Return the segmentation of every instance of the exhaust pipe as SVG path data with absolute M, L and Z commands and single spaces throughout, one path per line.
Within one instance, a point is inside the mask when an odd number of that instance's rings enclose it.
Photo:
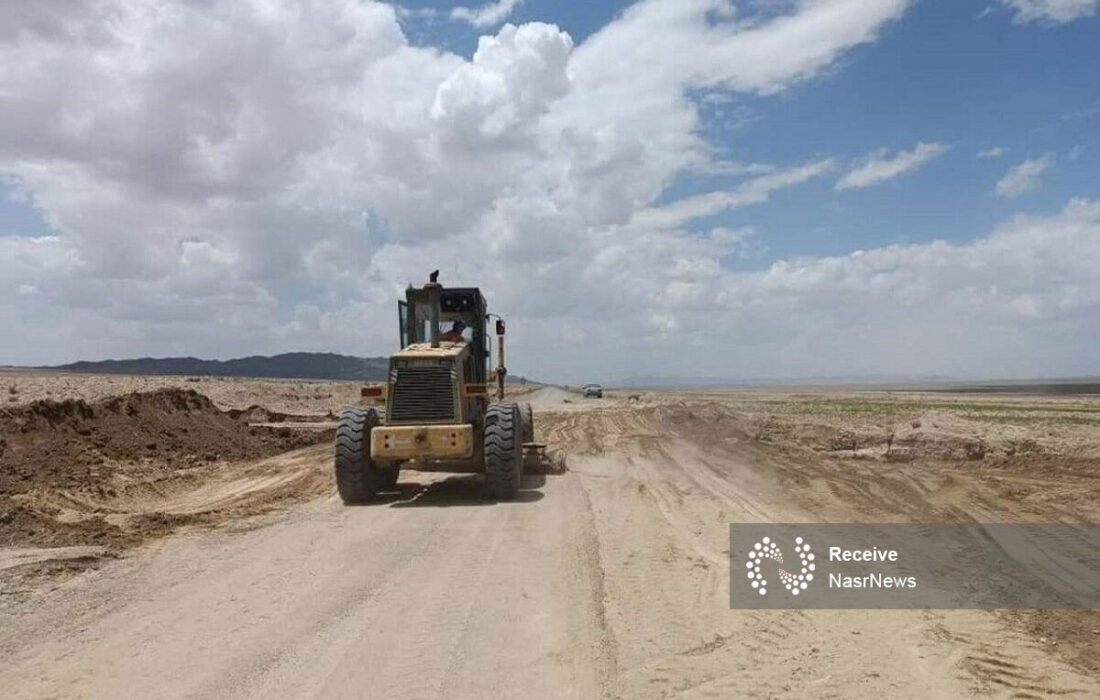
M 440 347 L 440 332 L 439 328 L 440 318 L 440 299 L 442 286 L 437 282 L 438 270 L 430 276 L 430 282 L 423 288 L 428 292 L 429 310 L 430 334 L 430 341 L 431 347 L 436 348 Z

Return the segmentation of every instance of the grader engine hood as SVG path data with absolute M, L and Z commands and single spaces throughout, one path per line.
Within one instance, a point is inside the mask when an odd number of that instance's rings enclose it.
M 430 343 L 415 343 L 392 355 L 391 360 L 406 358 L 438 358 L 445 357 L 456 358 L 467 351 L 468 346 L 467 342 L 453 342 L 441 341 L 439 347 L 432 347 Z
M 387 415 L 387 425 L 413 424 L 450 423 L 462 421 L 461 390 L 461 367 L 469 352 L 466 343 L 441 342 L 438 347 L 433 347 L 428 343 L 416 343 L 392 356 L 390 364 Z

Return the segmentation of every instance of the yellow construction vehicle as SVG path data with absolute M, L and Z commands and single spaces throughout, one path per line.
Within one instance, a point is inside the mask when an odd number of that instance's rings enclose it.
M 483 471 L 489 495 L 501 499 L 512 499 L 519 489 L 523 473 L 525 450 L 541 452 L 543 446 L 534 443 L 534 423 L 530 404 L 504 401 L 504 346 L 505 322 L 499 316 L 488 314 L 485 299 L 478 288 L 443 288 L 435 271 L 423 288 L 409 287 L 399 309 L 401 349 L 390 358 L 388 377 L 383 384 L 362 388 L 362 397 L 376 406 L 348 408 L 341 415 L 335 442 L 335 473 L 338 492 L 345 503 L 359 503 L 395 486 L 404 464 L 446 471 Z M 492 319 L 497 341 L 497 366 L 490 371 L 489 324 Z

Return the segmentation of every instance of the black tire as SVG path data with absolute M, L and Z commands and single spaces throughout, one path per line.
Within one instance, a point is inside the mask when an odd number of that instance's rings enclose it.
M 534 442 L 534 423 L 533 410 L 530 403 L 521 403 L 519 407 L 523 427 L 522 432 L 522 442 L 527 443 Z
M 380 468 L 382 485 L 382 490 L 393 490 L 397 483 L 398 482 L 400 469 L 399 465 L 396 464 L 391 467 L 385 468 Z
M 373 464 L 370 458 L 370 430 L 380 424 L 379 415 L 372 409 L 350 408 L 343 411 L 337 430 L 335 444 L 335 474 L 337 489 L 341 498 L 346 505 L 366 502 L 379 491 L 387 488 L 387 480 L 392 479 L 396 483 L 396 470 L 392 470 Z
M 514 498 L 519 489 L 522 477 L 523 462 L 522 457 L 522 421 L 519 408 L 515 403 L 490 404 L 485 415 L 484 444 L 485 474 L 487 487 L 491 496 L 500 499 L 509 499 Z

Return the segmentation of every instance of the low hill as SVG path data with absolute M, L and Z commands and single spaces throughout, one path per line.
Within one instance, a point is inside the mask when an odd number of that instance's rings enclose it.
M 386 379 L 389 359 L 385 357 L 366 358 L 332 353 L 295 352 L 269 356 L 252 356 L 228 360 L 205 360 L 193 357 L 124 359 L 120 360 L 82 361 L 39 369 L 100 374 L 216 376 L 229 377 L 288 379 L 382 381 Z M 527 383 L 527 378 L 510 374 L 506 376 L 506 383 Z
M 376 381 L 384 379 L 388 370 L 388 357 L 366 358 L 329 353 L 296 352 L 269 356 L 252 356 L 224 361 L 199 359 L 194 357 L 125 359 L 121 360 L 83 361 L 46 368 L 54 370 L 97 373 L 148 375 L 181 375 L 311 379 Z

